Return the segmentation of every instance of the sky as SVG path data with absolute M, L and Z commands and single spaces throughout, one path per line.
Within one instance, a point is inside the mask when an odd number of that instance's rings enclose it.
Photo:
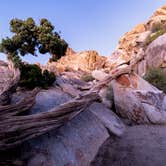
M 130 30 L 139 23 L 146 22 L 155 10 L 165 4 L 166 4 L 166 0 L 0 0 L 0 40 L 6 37 L 11 35 L 9 27 L 9 23 L 12 18 L 26 19 L 26 18 L 30 17 L 34 18 L 38 23 L 41 18 L 46 18 L 51 21 L 54 26 L 56 31 L 61 31 L 61 35 L 68 43 L 71 48 L 76 51 L 90 50 L 94 50 L 98 51 L 102 55 L 109 56 L 117 46 L 119 38 L 125 33 Z M 40 55 L 38 58 L 28 55 L 23 59 L 29 62 L 33 63 L 37 61 L 44 64 L 48 61 L 49 55 Z M 0 54 L 0 59 L 4 60 L 6 55 Z

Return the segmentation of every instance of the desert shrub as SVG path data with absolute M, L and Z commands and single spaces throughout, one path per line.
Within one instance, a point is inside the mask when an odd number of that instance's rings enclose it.
M 42 72 L 42 71 L 39 66 L 32 64 L 22 64 L 21 67 L 21 76 L 19 84 L 20 86 L 30 89 L 34 89 L 32 88 L 39 87 L 46 88 L 51 85 L 55 81 L 55 77 L 54 73 L 51 73 L 46 70 Z
M 94 80 L 95 78 L 90 74 L 86 74 L 82 76 L 81 79 L 82 81 L 89 82 Z
M 160 22 L 155 22 L 157 23 L 153 23 L 152 27 L 151 25 L 151 30 L 153 33 L 158 31 L 162 29 L 163 29 L 163 24 Z
M 43 76 L 42 80 L 43 78 L 42 87 L 45 88 L 46 88 L 53 84 L 53 83 L 55 80 L 55 74 L 52 72 L 47 71 L 49 70 L 44 70 L 43 72 Z
M 153 85 L 159 89 L 165 92 L 166 92 L 166 71 L 162 70 L 164 69 L 158 68 L 151 68 L 151 70 L 150 68 L 146 74 L 145 73 L 144 79 L 146 80 Z
M 106 97 L 108 100 L 113 101 L 114 97 L 113 93 L 113 89 L 111 85 L 109 86 L 108 86 L 107 90 Z
M 166 29 L 161 29 L 163 30 L 159 30 L 148 37 L 146 41 L 146 46 L 147 46 L 160 36 L 166 33 Z

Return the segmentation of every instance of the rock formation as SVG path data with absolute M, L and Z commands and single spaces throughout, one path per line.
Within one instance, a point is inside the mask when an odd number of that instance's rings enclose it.
M 0 84 L 0 105 L 2 105 L 9 104 L 10 100 L 10 98 L 11 92 L 14 87 L 18 82 L 20 77 L 20 73 L 18 69 L 15 69 L 15 68 L 12 62 L 8 61 L 8 63 L 6 63 L 2 61 L 0 61 L 0 77 L 1 75 Z
M 118 78 L 117 79 L 112 81 L 112 85 L 114 93 L 114 99 L 116 110 L 116 112 L 122 116 L 123 117 L 131 120 L 137 123 L 147 123 L 162 124 L 166 124 L 166 95 L 161 91 L 154 87 L 137 75 L 135 74 L 126 74 L 128 75 L 123 75 Z
M 2 119 L 0 123 L 0 150 L 8 149 L 25 142 L 22 152 L 22 160 L 26 160 L 29 166 L 44 165 L 49 166 L 56 165 L 76 165 L 81 166 L 90 164 L 98 150 L 100 145 L 109 137 L 113 134 L 116 136 L 122 136 L 125 126 L 119 117 L 127 119 L 138 124 L 143 123 L 166 124 L 166 94 L 151 85 L 142 78 L 149 68 L 154 67 L 166 68 L 166 53 L 165 48 L 166 36 L 162 25 L 166 24 L 166 6 L 156 11 L 147 23 L 141 24 L 135 27 L 132 31 L 128 32 L 120 39 L 118 47 L 112 55 L 108 58 L 100 56 L 96 51 L 87 51 L 75 53 L 72 49 L 68 48 L 66 55 L 56 62 L 49 62 L 45 68 L 56 73 L 57 77 L 56 81 L 53 86 L 47 90 L 42 90 L 35 96 L 37 92 L 20 102 L 23 95 L 25 97 L 25 92 L 15 93 L 13 96 L 14 100 L 12 105 L 0 106 L 3 113 L 0 114 L 0 119 Z M 7 103 L 10 96 L 8 92 L 11 92 L 11 88 L 16 85 L 19 78 L 19 71 L 13 68 L 12 64 L 8 64 L 0 62 L 1 73 L 2 77 L 0 84 L 0 105 Z M 87 73 L 91 73 L 95 80 L 89 83 L 80 79 L 82 74 Z M 113 91 L 113 98 L 109 104 L 107 96 L 107 89 L 111 84 Z M 24 111 L 30 109 L 29 114 L 25 115 L 20 114 L 20 109 Z M 115 104 L 115 113 L 108 109 L 114 106 Z M 29 107 L 24 107 L 26 103 Z
M 165 49 L 161 48 L 164 43 L 164 41 L 165 35 L 156 40 L 153 41 L 152 37 L 153 38 L 155 39 L 165 33 L 164 29 L 166 28 L 166 7 L 164 6 L 161 8 L 157 9 L 157 10 L 149 19 L 146 23 L 143 23 L 138 25 L 129 32 L 128 32 L 119 40 L 119 44 L 117 48 L 114 52 L 107 60 L 106 66 L 110 69 L 112 69 L 118 66 L 123 64 L 127 64 L 128 62 L 141 54 L 143 54 L 145 58 L 135 66 L 135 72 L 141 76 L 145 74 L 150 67 L 161 67 L 165 68 L 165 57 L 164 53 Z M 151 56 L 150 54 L 154 51 L 156 50 L 160 52 L 161 51 L 156 58 L 156 54 L 154 52 Z M 151 38 L 151 43 L 148 43 Z
M 82 51 L 84 52 L 74 53 L 66 54 L 66 55 L 56 62 L 52 62 L 47 64 L 47 69 L 56 73 L 60 73 L 66 71 L 75 71 L 82 70 L 86 72 L 89 72 L 96 69 L 101 69 L 103 68 L 105 63 L 106 57 L 101 56 L 95 51 Z

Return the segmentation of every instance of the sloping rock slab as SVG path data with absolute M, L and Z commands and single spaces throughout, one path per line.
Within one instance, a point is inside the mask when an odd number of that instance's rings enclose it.
M 99 122 L 98 118 L 89 111 L 85 111 L 57 131 L 52 131 L 47 134 L 28 142 L 30 143 L 25 146 L 23 153 L 25 157 L 28 156 L 28 166 L 42 166 L 42 164 L 46 166 L 62 166 L 66 165 L 73 166 L 87 166 L 94 158 L 97 153 L 99 148 L 103 143 L 109 136 L 107 129 L 103 125 L 103 124 Z
M 36 97 L 36 103 L 32 109 L 31 108 L 31 113 L 35 113 L 44 112 L 49 110 L 56 106 L 57 106 L 66 102 L 70 100 L 71 98 L 71 96 L 57 88 L 51 87 L 53 88 L 51 88 L 47 90 L 43 90 L 38 93 Z
M 125 130 L 125 126 L 117 115 L 111 110 L 110 110 L 103 105 L 103 104 L 98 103 L 94 103 L 89 107 L 91 108 L 89 108 L 91 112 L 97 116 L 97 117 L 109 131 L 117 136 L 121 136 L 124 132 Z
M 93 103 L 88 109 L 80 114 L 65 125 L 57 130 L 52 131 L 44 135 L 34 139 L 24 144 L 22 150 L 22 159 L 27 161 L 27 166 L 43 166 L 41 165 L 48 166 L 88 166 L 89 164 L 94 158 L 97 153 L 99 148 L 109 136 L 108 130 L 113 131 L 113 133 L 120 135 L 123 131 L 120 131 L 120 127 L 123 130 L 123 125 L 117 117 L 109 110 L 103 105 L 99 103 Z M 36 104 L 32 110 L 32 112 L 41 112 L 45 110 L 48 105 L 49 110 L 53 105 L 49 106 L 51 101 L 56 101 L 56 99 L 60 98 L 60 94 L 63 96 L 65 92 L 61 92 L 48 90 L 48 95 L 47 91 L 41 92 L 37 95 L 37 100 Z M 51 98 L 49 94 L 53 93 L 55 97 Z M 58 103 L 54 102 L 55 107 Z M 59 95 L 55 96 L 56 92 Z M 59 101 L 60 104 L 63 101 Z

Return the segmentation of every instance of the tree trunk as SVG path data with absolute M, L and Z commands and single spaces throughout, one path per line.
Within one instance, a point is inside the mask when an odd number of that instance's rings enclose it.
M 2 111 L 0 114 L 0 150 L 5 150 L 13 147 L 24 142 L 25 141 L 43 134 L 53 129 L 55 129 L 63 125 L 81 112 L 85 110 L 91 103 L 100 99 L 100 97 L 98 94 L 101 88 L 108 85 L 113 79 L 115 79 L 121 75 L 132 72 L 134 65 L 140 61 L 143 56 L 137 58 L 129 63 L 129 65 L 126 64 L 124 67 L 120 66 L 113 70 L 109 76 L 102 81 L 100 81 L 94 86 L 85 94 L 81 96 L 81 94 L 72 100 L 53 109 L 53 111 L 35 114 L 31 115 L 19 116 L 18 115 L 28 109 L 33 105 L 35 99 L 36 91 L 34 91 L 33 95 L 27 99 L 25 99 L 18 104 L 9 106 L 0 107 L 0 111 Z

